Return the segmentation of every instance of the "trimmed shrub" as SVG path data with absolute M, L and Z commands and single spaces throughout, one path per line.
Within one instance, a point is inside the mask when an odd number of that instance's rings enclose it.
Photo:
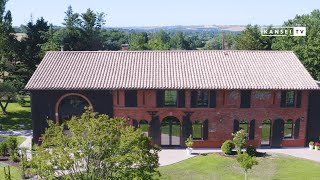
M 12 136 L 11 135 L 8 139 L 8 143 L 7 141 L 8 145 L 8 147 L 10 151 L 10 153 L 12 153 L 16 151 L 18 147 L 18 145 L 17 138 Z
M 231 155 L 232 154 L 232 150 L 234 146 L 233 142 L 231 140 L 227 140 L 222 144 L 221 149 L 224 154 Z
M 249 145 L 246 149 L 247 154 L 252 157 L 257 155 L 257 151 L 255 147 L 251 145 Z
M 0 155 L 5 156 L 8 154 L 8 150 L 9 150 L 7 142 L 4 142 L 0 143 Z

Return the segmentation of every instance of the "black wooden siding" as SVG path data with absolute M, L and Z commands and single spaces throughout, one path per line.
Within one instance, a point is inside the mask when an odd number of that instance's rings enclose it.
M 320 136 L 320 91 L 314 91 L 309 94 L 309 103 L 308 114 L 308 118 L 307 120 L 304 116 L 304 121 L 307 121 L 307 133 L 306 144 L 308 144 L 310 140 L 314 141 L 318 141 Z
M 38 139 L 44 131 L 47 126 L 47 120 L 52 120 L 55 122 L 56 118 L 55 117 L 55 106 L 59 98 L 64 95 L 70 93 L 78 93 L 83 95 L 87 97 L 93 105 L 94 111 L 102 114 L 106 114 L 112 117 L 113 115 L 113 100 L 111 91 L 55 91 L 31 91 L 31 103 L 32 119 L 33 133 L 34 141 L 38 141 Z

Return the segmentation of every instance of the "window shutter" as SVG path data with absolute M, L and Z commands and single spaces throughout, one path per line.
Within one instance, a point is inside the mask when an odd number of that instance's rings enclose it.
M 302 92 L 301 91 L 297 91 L 297 95 L 296 104 L 296 108 L 301 108 Z
M 254 140 L 255 130 L 255 120 L 251 120 L 250 123 L 249 139 L 250 140 Z
M 208 119 L 204 121 L 203 124 L 203 140 L 208 140 Z
M 300 119 L 297 119 L 295 123 L 294 130 L 294 139 L 298 139 L 299 138 L 300 124 Z
M 137 107 L 137 91 L 135 90 L 126 90 L 125 93 L 125 107 Z
M 281 102 L 280 107 L 286 107 L 286 91 L 282 91 L 281 94 Z
M 152 118 L 152 119 L 150 123 L 150 132 L 149 136 L 152 137 L 152 140 L 154 144 L 159 145 L 160 145 L 160 124 L 159 117 L 157 116 L 153 117 Z
M 157 95 L 156 96 L 157 100 L 156 98 L 157 102 L 157 107 L 163 107 L 164 105 L 164 90 L 157 90 Z
M 239 131 L 239 121 L 238 120 L 234 120 L 233 131 L 233 133 L 237 133 L 235 132 Z
M 197 91 L 191 91 L 191 106 L 192 108 L 196 108 L 197 106 Z
M 250 108 L 251 100 L 251 91 L 241 91 L 241 101 L 240 108 Z
M 188 116 L 183 116 L 182 129 L 182 138 L 183 146 L 185 146 L 185 142 L 188 137 L 192 134 L 192 124 L 190 120 L 190 117 Z
M 132 124 L 137 130 L 139 123 L 138 125 L 138 121 L 134 119 L 132 120 Z
M 178 107 L 180 108 L 184 108 L 185 106 L 185 90 L 179 90 L 178 93 Z
M 210 102 L 209 107 L 212 108 L 216 108 L 216 91 L 214 90 L 210 90 L 210 96 L 209 94 L 210 98 L 210 101 L 209 104 Z

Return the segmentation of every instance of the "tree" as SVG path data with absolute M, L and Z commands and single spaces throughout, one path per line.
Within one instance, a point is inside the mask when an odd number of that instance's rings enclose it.
M 241 154 L 241 151 L 244 146 L 246 143 L 248 135 L 248 134 L 242 129 L 238 131 L 237 132 L 232 134 L 233 136 L 233 142 L 235 146 L 237 153 L 237 154 Z
M 115 50 L 113 51 L 119 50 L 121 49 L 121 45 L 124 44 L 128 44 L 128 33 L 124 32 L 125 31 L 111 30 L 104 30 L 102 33 L 103 38 L 105 42 L 104 41 L 104 45 L 107 51 L 108 50 Z
M 42 56 L 44 56 L 47 51 L 58 51 L 61 47 L 60 40 L 62 31 L 60 30 L 55 29 L 51 23 L 48 31 L 43 33 L 43 35 L 42 35 L 44 39 L 46 39 L 48 40 L 44 43 L 40 45 L 41 47 Z
M 105 23 L 105 14 L 103 13 L 93 12 L 90 8 L 84 13 L 80 14 L 78 13 L 74 13 L 72 8 L 73 7 L 69 6 L 67 11 L 65 12 L 66 16 L 63 23 L 65 27 L 61 36 L 62 42 L 61 42 L 65 49 L 71 51 L 82 51 L 87 50 L 85 51 L 103 50 L 105 49 L 104 44 L 102 33 L 102 28 Z
M 103 50 L 104 48 L 104 42 L 102 38 L 101 29 L 105 23 L 105 14 L 103 13 L 94 12 L 90 9 L 87 9 L 86 13 L 81 14 L 80 29 L 81 34 L 80 35 L 81 39 L 79 39 L 82 43 L 79 44 L 78 50 L 88 50 L 86 51 Z
M 28 37 L 24 39 L 22 43 L 24 44 L 24 56 L 22 60 L 24 64 L 25 64 L 29 71 L 29 77 L 32 77 L 31 76 L 36 69 L 37 65 L 40 64 L 41 61 L 43 57 L 43 54 L 41 50 L 41 45 L 47 42 L 47 37 L 43 36 L 49 29 L 50 28 L 47 21 L 45 21 L 42 17 L 38 19 L 37 20 L 35 24 L 33 21 L 28 22 L 26 26 L 25 27 L 27 36 Z
M 275 38 L 274 42 L 272 45 L 272 50 L 287 50 L 294 51 L 303 64 L 308 70 L 311 74 L 316 80 L 320 80 L 320 37 L 319 33 L 320 25 L 320 10 L 313 10 L 310 14 L 302 15 L 298 15 L 293 19 L 286 21 L 283 26 L 293 27 L 298 26 L 302 26 L 306 27 L 306 36 L 302 37 L 279 37 Z
M 258 25 L 253 25 L 255 26 L 249 25 L 247 25 L 246 29 L 239 34 L 236 38 L 235 43 L 235 48 L 239 50 L 271 50 L 272 42 L 274 38 L 274 37 L 265 36 L 261 36 L 261 31 Z
M 237 159 L 236 157 L 237 161 L 244 170 L 245 172 L 245 180 L 247 180 L 247 172 L 250 168 L 251 170 L 253 166 L 258 164 L 258 162 L 257 162 L 255 157 L 252 157 L 247 154 L 248 153 L 244 153 L 242 154 L 238 154 Z
M 58 126 L 51 121 L 48 121 L 48 126 L 43 137 L 42 145 L 37 149 L 36 153 L 31 162 L 31 168 L 41 177 L 47 179 L 53 178 L 57 175 L 64 176 L 68 175 L 71 179 L 151 179 L 156 174 L 160 175 L 157 169 L 158 165 L 158 156 L 159 148 L 151 144 L 150 139 L 144 135 L 142 131 L 126 124 L 125 119 L 110 118 L 106 115 L 101 115 L 87 111 L 79 118 L 74 117 L 65 124 Z M 64 135 L 64 129 L 67 126 L 70 135 Z M 59 169 L 56 172 L 55 167 Z
M 70 5 L 65 13 L 66 17 L 65 16 L 63 25 L 65 25 L 61 38 L 61 45 L 63 45 L 65 50 L 69 51 L 78 50 L 78 46 L 79 42 L 78 42 L 81 38 L 79 27 L 81 23 L 81 21 L 79 17 L 80 16 L 78 13 L 74 13 L 72 8 Z
M 148 42 L 148 45 L 151 50 L 168 50 L 170 49 L 170 45 L 169 44 L 170 38 L 168 34 L 164 31 L 160 31 L 153 34 Z
M 132 50 L 147 50 L 148 48 L 148 37 L 147 33 L 137 32 L 139 33 L 134 33 L 130 35 L 129 45 L 129 49 Z
M 5 11 L 6 0 L 0 0 L 0 106 L 2 110 L 3 114 L 7 114 L 6 108 L 7 108 L 9 102 L 14 98 L 17 91 L 17 87 L 21 87 L 20 81 L 20 76 L 19 78 L 17 68 L 20 66 L 16 66 L 19 61 L 18 56 L 18 43 L 16 39 L 14 30 L 12 26 L 12 16 L 10 11 Z
M 0 84 L 0 106 L 4 115 L 8 114 L 6 110 L 6 109 L 10 101 L 15 98 L 16 94 L 17 91 L 12 82 L 8 81 L 6 81 L 1 83 Z
M 219 35 L 207 41 L 204 47 L 204 49 L 209 50 L 222 50 L 222 38 L 222 34 L 219 34 Z M 233 49 L 235 38 L 235 36 L 233 34 L 229 33 L 225 34 L 224 35 L 224 47 L 223 49 L 226 50 Z
M 177 31 L 171 38 L 169 44 L 170 42 L 171 49 L 180 50 L 185 50 L 190 49 L 188 42 L 187 42 L 185 37 L 184 35 L 181 31 Z

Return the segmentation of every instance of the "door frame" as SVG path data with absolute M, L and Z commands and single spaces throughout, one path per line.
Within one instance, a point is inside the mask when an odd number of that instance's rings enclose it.
M 160 124 L 160 145 L 163 147 L 181 147 L 182 145 L 181 141 L 182 137 L 181 135 L 182 133 L 182 128 L 180 120 L 177 117 L 173 116 L 166 116 L 168 117 L 163 118 Z M 178 122 L 179 122 L 180 129 L 179 133 L 180 131 L 179 140 L 179 145 L 173 145 L 172 142 L 172 127 L 173 123 L 172 123 L 173 121 Z M 168 134 L 169 144 L 167 145 L 163 145 L 162 142 L 162 123 L 167 120 L 169 120 L 169 130 Z
M 261 141 L 260 146 L 263 147 L 271 147 L 272 141 L 272 131 L 273 127 L 272 127 L 273 125 L 272 120 L 268 119 L 270 120 L 265 120 L 262 122 L 261 131 Z M 268 124 L 269 126 L 269 144 L 262 144 L 262 139 L 263 141 L 262 136 L 263 131 L 262 133 L 263 126 L 264 124 Z M 270 121 L 268 122 L 265 121 Z

